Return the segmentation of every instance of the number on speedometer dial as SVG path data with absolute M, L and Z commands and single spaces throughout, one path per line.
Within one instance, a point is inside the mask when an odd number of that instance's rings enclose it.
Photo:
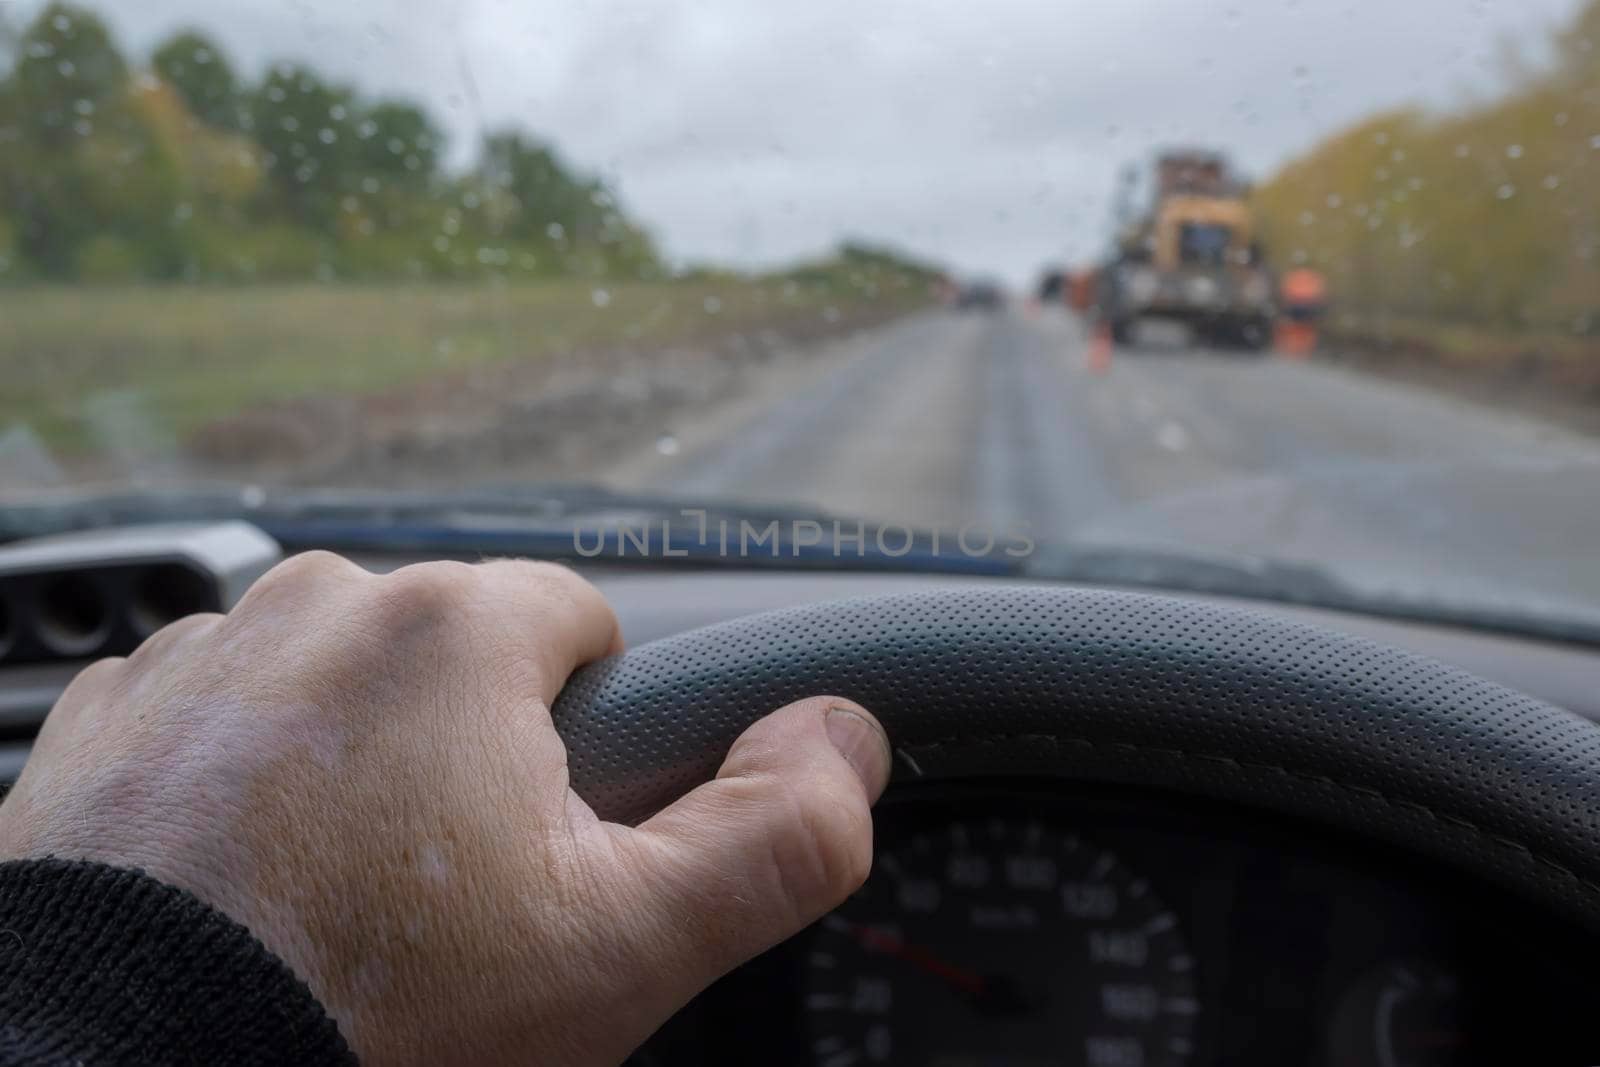
M 812 1060 L 829 1067 L 887 1063 L 1029 1067 L 1162 1067 L 1189 1061 L 1198 1009 L 1193 966 L 1178 920 L 1145 882 L 1105 849 L 1039 822 L 995 819 L 959 822 L 910 837 L 879 856 L 867 886 L 816 926 L 805 949 L 804 1007 Z

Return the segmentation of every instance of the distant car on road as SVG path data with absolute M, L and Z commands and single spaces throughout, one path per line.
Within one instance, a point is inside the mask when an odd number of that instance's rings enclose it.
M 1067 282 L 1067 275 L 1062 269 L 1050 268 L 1043 272 L 1039 281 L 1037 295 L 1042 304 L 1060 303 L 1064 301 Z
M 961 309 L 992 311 L 1001 309 L 1005 302 L 1004 293 L 997 283 L 986 280 L 967 282 L 961 286 L 956 299 L 956 306 Z

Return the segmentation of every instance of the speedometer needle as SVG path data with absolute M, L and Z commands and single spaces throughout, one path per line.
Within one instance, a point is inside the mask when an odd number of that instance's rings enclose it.
M 976 998 L 983 997 L 989 985 L 984 977 L 950 963 L 919 946 L 880 929 L 854 923 L 833 915 L 827 925 L 851 935 L 863 948 L 902 960 Z

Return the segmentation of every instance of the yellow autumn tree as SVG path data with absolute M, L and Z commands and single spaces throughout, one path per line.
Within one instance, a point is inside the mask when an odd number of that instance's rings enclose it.
M 1433 318 L 1516 327 L 1600 330 L 1600 6 L 1596 0 L 1556 40 L 1557 63 L 1491 103 L 1441 115 L 1406 109 L 1371 118 L 1322 142 L 1258 188 L 1255 200 L 1272 253 L 1282 263 L 1306 263 L 1326 272 L 1339 303 L 1357 312 Z

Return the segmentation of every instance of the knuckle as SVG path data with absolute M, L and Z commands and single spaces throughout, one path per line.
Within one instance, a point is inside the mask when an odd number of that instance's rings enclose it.
M 472 585 L 474 578 L 471 566 L 463 563 L 445 561 L 404 567 L 383 577 L 375 587 L 375 612 L 379 626 L 389 632 L 431 629 L 456 616 L 473 602 Z
M 838 904 L 865 881 L 871 866 L 871 829 L 850 806 L 837 804 L 818 792 L 801 792 L 791 788 L 780 791 L 778 823 L 770 837 L 774 866 L 782 892 L 797 916 L 806 920 Z
M 121 657 L 109 657 L 95 661 L 78 672 L 58 699 L 58 704 L 66 703 L 69 696 L 81 696 L 87 691 L 95 691 L 115 685 L 122 677 L 127 660 Z
M 420 607 L 443 605 L 450 602 L 467 600 L 472 576 L 470 565 L 457 562 L 441 561 L 404 567 L 384 577 L 380 582 L 384 595 L 402 605 L 412 605 Z
M 174 620 L 153 633 L 138 646 L 129 658 L 130 662 L 141 663 L 156 656 L 191 637 L 211 631 L 223 620 L 224 616 L 214 613 L 197 613 Z
M 580 605 L 592 594 L 596 592 L 589 582 L 570 568 L 554 562 L 544 561 L 519 560 L 515 561 L 504 561 L 503 566 L 517 568 L 524 580 L 538 590 L 541 596 L 565 605 Z
M 284 560 L 273 567 L 260 579 L 260 583 L 268 587 L 294 586 L 323 582 L 336 577 L 348 576 L 353 572 L 361 571 L 359 567 L 337 554 L 323 550 L 314 550 L 297 554 Z

